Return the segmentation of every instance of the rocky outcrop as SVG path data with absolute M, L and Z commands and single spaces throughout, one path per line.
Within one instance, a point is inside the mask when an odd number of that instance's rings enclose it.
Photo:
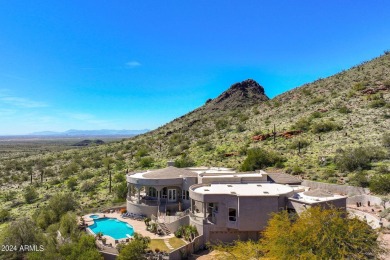
M 228 109 L 232 109 L 240 107 L 247 107 L 269 100 L 269 99 L 265 94 L 264 88 L 260 85 L 253 79 L 248 79 L 238 83 L 233 84 L 231 87 L 216 98 L 212 100 L 208 100 L 205 105 L 204 109 L 209 110 L 214 110 L 221 109 L 223 110 Z

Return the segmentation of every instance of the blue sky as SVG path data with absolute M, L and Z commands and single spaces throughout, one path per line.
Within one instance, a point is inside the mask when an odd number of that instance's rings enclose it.
M 268 96 L 273 97 L 295 87 L 335 73 L 380 55 L 390 48 L 390 1 L 308 1 L 249 1 L 244 0 L 218 1 L 129 1 L 17 1 L 0 0 L 0 134 L 23 134 L 42 130 L 61 131 L 72 129 L 153 129 L 204 104 L 207 99 L 216 97 L 234 83 L 252 77 L 264 87 Z

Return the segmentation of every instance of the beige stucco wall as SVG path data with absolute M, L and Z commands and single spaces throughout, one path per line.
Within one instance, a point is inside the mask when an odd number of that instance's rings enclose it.
M 137 204 L 133 202 L 127 201 L 127 211 L 136 214 L 143 214 L 147 216 L 147 217 L 151 217 L 152 214 L 156 216 L 157 216 L 158 208 L 158 206 L 149 206 L 141 204 Z
M 293 209 L 299 214 L 303 212 L 305 210 L 310 207 L 319 206 L 324 208 L 328 208 L 333 207 L 346 209 L 346 203 L 347 197 L 343 197 L 341 198 L 327 201 L 323 202 L 318 202 L 308 203 L 304 201 L 300 201 L 295 199 L 289 199 L 287 206 L 289 208 Z

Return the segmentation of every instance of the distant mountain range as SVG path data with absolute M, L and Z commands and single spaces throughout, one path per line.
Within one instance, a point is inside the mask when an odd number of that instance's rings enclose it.
M 109 129 L 93 130 L 79 130 L 71 129 L 64 132 L 45 131 L 39 132 L 34 132 L 27 135 L 36 136 L 132 136 L 141 134 L 145 133 L 149 131 L 149 129 L 135 130 L 113 130 Z

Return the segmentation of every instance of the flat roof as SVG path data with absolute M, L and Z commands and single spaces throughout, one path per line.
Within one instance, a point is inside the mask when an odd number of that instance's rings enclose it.
M 145 172 L 137 173 L 128 176 L 132 177 L 130 178 L 147 179 L 174 179 L 188 177 L 196 177 L 199 175 L 198 174 L 188 170 L 182 168 L 178 168 L 171 166 L 169 166 L 169 167 L 161 169 L 154 170 L 150 170 Z
M 302 201 L 306 203 L 314 203 L 323 202 L 345 198 L 345 196 L 340 195 L 336 194 L 328 193 L 327 197 L 326 194 L 317 192 L 317 191 L 309 193 L 307 191 L 305 192 L 301 192 L 294 195 L 291 199 L 299 201 Z M 306 194 L 308 194 L 313 194 L 310 196 Z
M 303 182 L 296 177 L 289 174 L 277 172 L 267 172 L 268 177 L 274 182 L 276 183 L 285 184 L 289 184 L 300 183 Z
M 204 178 L 212 178 L 219 177 L 217 178 L 231 177 L 235 177 L 239 178 L 244 177 L 255 177 L 262 178 L 263 176 L 263 174 L 259 173 L 223 173 L 218 175 L 214 175 L 211 173 L 201 173 L 200 176 Z
M 281 194 L 285 194 L 291 192 L 293 192 L 293 188 L 285 185 L 270 183 L 263 183 L 259 184 L 252 183 L 248 184 L 212 184 L 198 187 L 194 189 L 194 192 L 202 194 L 225 194 L 241 196 L 276 196 Z

